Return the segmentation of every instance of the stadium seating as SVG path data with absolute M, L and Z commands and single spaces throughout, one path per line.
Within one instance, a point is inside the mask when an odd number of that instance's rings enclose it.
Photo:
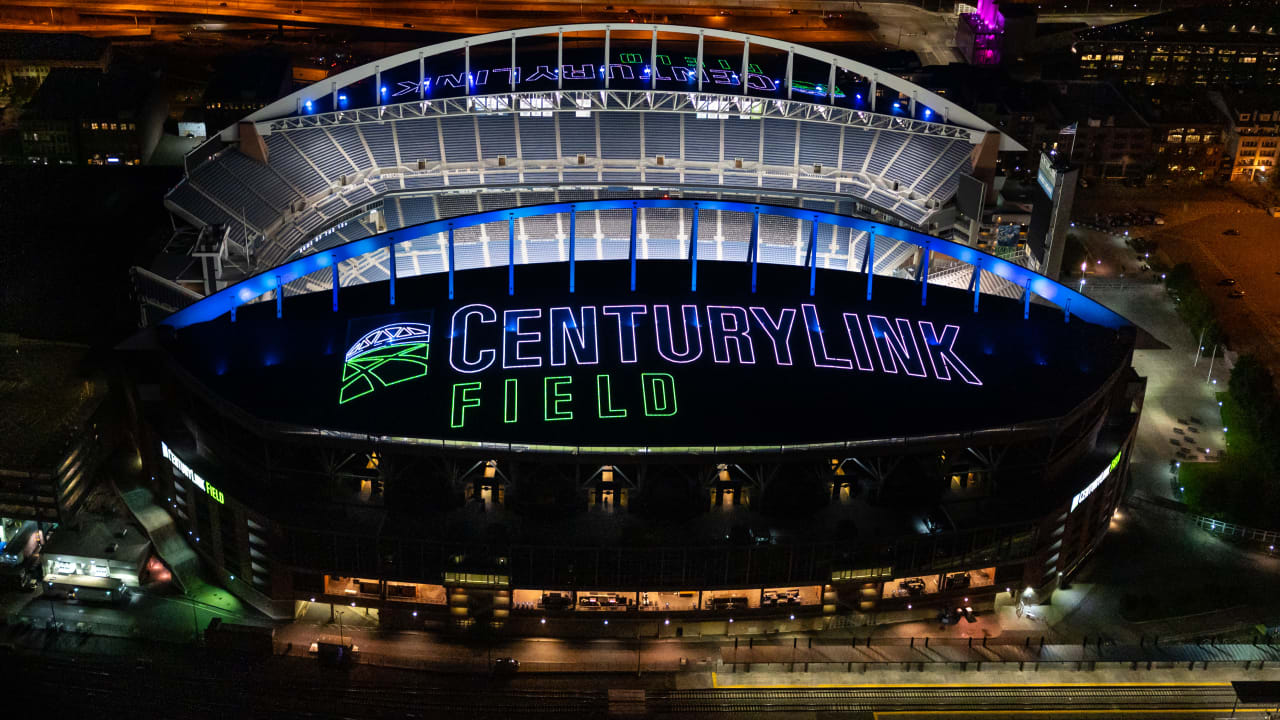
M 682 113 L 607 111 L 580 116 L 567 112 L 555 116 L 465 115 L 278 130 L 265 137 L 270 161 L 264 166 L 230 147 L 199 166 L 166 197 L 170 207 L 195 224 L 227 223 L 238 242 L 248 232 L 263 263 L 277 263 L 349 211 L 388 193 L 398 197 L 385 215 L 392 226 L 510 206 L 495 196 L 486 196 L 482 204 L 466 194 L 443 194 L 429 204 L 403 194 L 449 187 L 488 188 L 499 185 L 636 184 L 769 188 L 796 193 L 835 193 L 863 200 L 912 224 L 920 224 L 955 192 L 957 174 L 964 170 L 971 147 L 967 141 L 888 130 L 783 119 L 704 118 Z M 629 219 L 591 218 L 582 233 L 610 238 L 629 233 Z M 566 230 L 558 220 L 550 236 L 551 220 L 525 219 L 517 230 L 525 238 L 562 237 Z M 487 238 L 487 230 L 466 230 L 468 240 Z

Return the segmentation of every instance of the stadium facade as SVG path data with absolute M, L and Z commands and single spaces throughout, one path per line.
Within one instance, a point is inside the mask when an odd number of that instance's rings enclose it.
M 138 438 L 157 493 L 203 559 L 242 597 L 283 617 L 307 601 L 371 606 L 389 623 L 509 624 L 637 619 L 722 628 L 732 617 L 819 625 L 852 613 L 916 611 L 1012 589 L 1034 597 L 1074 571 L 1103 537 L 1123 489 L 1145 383 L 1130 368 L 1135 330 L 1112 311 L 1024 266 L 938 236 L 961 173 L 976 174 L 1010 140 L 960 107 L 873 68 L 807 48 L 737 33 L 635 24 L 544 28 L 465 39 L 384 59 L 286 97 L 223 132 L 189 157 L 188 175 L 165 199 L 172 212 L 203 229 L 189 256 L 205 286 L 199 294 L 139 272 L 150 327 L 128 344 Z

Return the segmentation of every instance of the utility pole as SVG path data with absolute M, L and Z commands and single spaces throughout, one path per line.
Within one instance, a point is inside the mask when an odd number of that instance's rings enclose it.
M 1207 324 L 1201 331 L 1199 340 L 1197 346 L 1197 350 L 1195 362 L 1193 363 L 1193 367 L 1198 366 L 1198 362 L 1201 357 L 1203 349 L 1204 336 L 1207 329 Z
M 1212 375 L 1214 360 L 1216 357 L 1216 350 L 1219 345 L 1215 344 L 1212 351 L 1211 356 L 1209 369 L 1208 374 L 1206 378 L 1206 382 L 1208 382 L 1212 379 Z

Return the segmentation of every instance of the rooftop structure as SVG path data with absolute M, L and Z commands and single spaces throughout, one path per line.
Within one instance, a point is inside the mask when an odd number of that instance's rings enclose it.
M 21 101 L 34 93 L 53 68 L 91 68 L 103 73 L 107 70 L 111 56 L 111 47 L 109 41 L 73 34 L 29 32 L 0 32 L 0 85 L 13 85 Z
M 1214 7 L 1211 12 L 1197 6 L 1082 31 L 1073 47 L 1083 79 L 1096 79 L 1150 85 L 1255 88 L 1271 86 L 1280 82 L 1276 72 L 1280 67 L 1280 7 L 1270 2 L 1251 2 L 1247 0 Z

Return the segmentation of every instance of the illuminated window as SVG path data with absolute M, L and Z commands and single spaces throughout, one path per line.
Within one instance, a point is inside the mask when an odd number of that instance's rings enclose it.
M 1243 64 L 1253 64 L 1257 62 L 1257 58 L 1253 56 L 1247 56 L 1239 58 L 1239 62 Z

